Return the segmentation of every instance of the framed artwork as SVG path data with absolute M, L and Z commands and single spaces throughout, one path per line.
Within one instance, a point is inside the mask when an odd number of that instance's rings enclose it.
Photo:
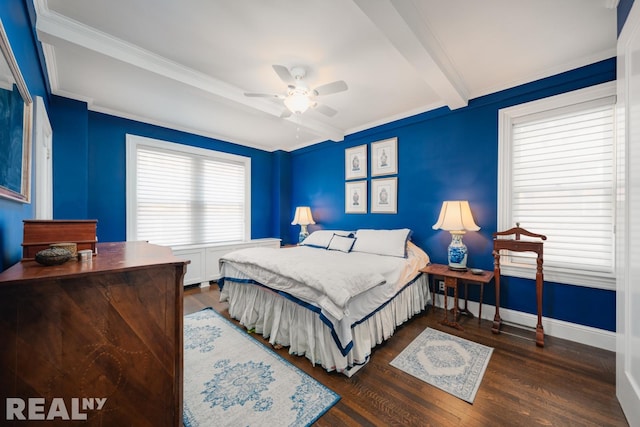
M 371 173 L 372 176 L 378 176 L 396 174 L 398 173 L 397 162 L 397 138 L 392 138 L 372 143 L 371 146 L 371 154 L 372 158 Z
M 371 213 L 390 213 L 394 214 L 397 213 L 397 177 L 392 178 L 376 179 L 371 181 Z
M 29 92 L 18 65 L 4 28 L 0 20 L 0 68 L 1 72 L 0 101 L 0 196 L 24 203 L 30 203 L 31 195 L 31 157 L 32 137 L 31 139 L 33 101 Z
M 367 176 L 367 144 L 359 146 L 353 147 L 345 150 L 345 179 L 348 180 L 366 178 Z
M 350 182 L 345 183 L 345 213 L 356 213 L 367 214 L 367 180 L 362 181 Z

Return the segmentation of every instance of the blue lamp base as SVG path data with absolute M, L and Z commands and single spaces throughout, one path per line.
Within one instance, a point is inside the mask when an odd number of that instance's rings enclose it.
M 459 271 L 467 271 L 467 257 L 468 251 L 466 245 L 463 243 L 462 238 L 466 231 L 450 231 L 452 237 L 452 241 L 448 247 L 448 263 L 449 269 Z
M 299 234 L 299 243 L 303 242 L 309 235 L 308 231 L 307 230 L 307 225 L 301 225 L 301 230 Z

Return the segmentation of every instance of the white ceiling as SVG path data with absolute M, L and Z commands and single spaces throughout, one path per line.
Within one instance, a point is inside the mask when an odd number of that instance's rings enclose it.
M 288 151 L 327 140 L 341 141 L 345 135 L 443 106 L 453 109 L 465 106 L 470 99 L 616 56 L 616 0 L 173 0 L 34 0 L 37 13 L 37 34 L 43 45 L 52 93 L 87 102 L 91 110 L 151 123 L 270 151 L 280 149 Z M 284 94 L 287 86 L 272 69 L 272 64 L 306 67 L 305 81 L 312 87 L 343 79 L 350 89 L 316 99 L 339 112 L 330 118 L 311 108 L 303 114 L 280 119 L 284 107 L 278 99 L 245 97 L 244 92 Z

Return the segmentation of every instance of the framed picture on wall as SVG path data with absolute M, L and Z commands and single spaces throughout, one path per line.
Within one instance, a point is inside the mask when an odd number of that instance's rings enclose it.
M 350 213 L 367 214 L 367 180 L 351 182 L 345 183 L 345 213 Z
M 371 154 L 372 158 L 371 175 L 374 176 L 390 175 L 398 173 L 397 162 L 397 138 L 392 138 L 372 143 L 371 146 Z
M 397 178 L 393 178 L 377 179 L 371 181 L 371 213 L 386 213 L 397 214 Z
M 367 168 L 368 164 L 367 159 L 367 144 L 359 146 L 353 147 L 345 150 L 345 179 L 347 180 L 367 178 Z

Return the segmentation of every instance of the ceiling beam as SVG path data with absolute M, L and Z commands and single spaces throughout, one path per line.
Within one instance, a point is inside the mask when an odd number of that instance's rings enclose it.
M 378 28 L 432 89 L 438 94 L 446 105 L 452 110 L 468 105 L 468 91 L 458 73 L 434 35 L 423 18 L 420 11 L 412 1 L 404 0 L 354 0 L 355 3 Z
M 179 64 L 134 45 L 128 43 L 51 11 L 41 5 L 37 9 L 38 13 L 36 27 L 39 40 L 44 44 L 54 45 L 56 41 L 60 40 L 71 43 L 176 81 L 189 85 L 198 89 L 279 118 L 282 113 L 282 107 L 264 99 L 246 97 L 242 89 L 210 76 Z M 344 131 L 314 119 L 305 116 L 303 121 L 293 115 L 287 118 L 281 118 L 322 138 L 338 142 L 344 140 Z M 47 64 L 48 68 L 54 67 L 49 73 L 55 76 L 55 64 Z

